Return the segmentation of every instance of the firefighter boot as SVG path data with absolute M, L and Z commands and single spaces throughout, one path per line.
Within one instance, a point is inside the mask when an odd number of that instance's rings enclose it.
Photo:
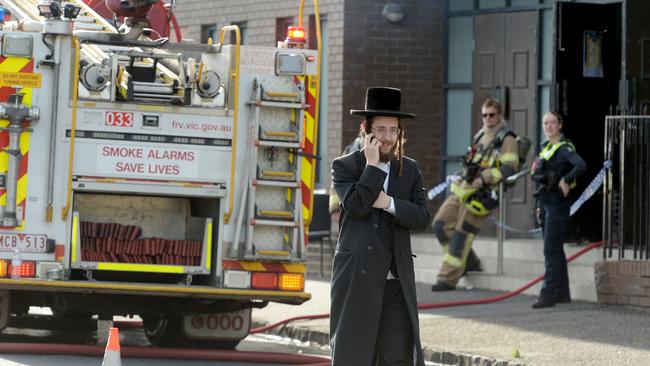
M 463 277 L 469 271 L 471 271 L 482 272 L 482 268 L 480 259 L 478 257 L 475 252 L 472 248 L 470 248 L 466 261 L 465 272 L 464 270 Z
M 438 282 L 432 286 L 432 291 L 446 291 L 453 290 L 465 271 L 465 260 L 471 245 L 473 235 L 465 233 L 461 231 L 454 231 L 451 236 L 447 251 L 444 255 L 442 265 L 438 274 Z

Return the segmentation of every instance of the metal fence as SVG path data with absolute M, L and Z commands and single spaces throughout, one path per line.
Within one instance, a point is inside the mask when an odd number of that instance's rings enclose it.
M 612 167 L 606 174 L 603 187 L 603 221 L 604 259 L 611 258 L 617 255 L 619 259 L 635 259 L 646 260 L 650 259 L 650 116 L 606 116 L 604 159 L 612 161 Z

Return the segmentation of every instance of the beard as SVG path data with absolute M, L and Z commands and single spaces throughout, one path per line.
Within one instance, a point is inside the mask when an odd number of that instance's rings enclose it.
M 395 156 L 395 152 L 397 147 L 397 144 L 395 144 L 388 153 L 383 153 L 380 149 L 380 161 L 384 163 L 386 163 L 390 162 L 393 157 Z

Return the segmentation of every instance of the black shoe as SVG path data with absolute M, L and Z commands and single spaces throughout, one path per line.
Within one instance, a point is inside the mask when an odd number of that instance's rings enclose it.
M 437 281 L 437 283 L 433 285 L 432 286 L 431 290 L 435 292 L 456 290 L 455 289 L 455 286 L 441 281 Z
M 539 298 L 537 301 L 532 304 L 532 308 L 537 309 L 551 307 L 555 306 L 556 303 L 557 302 L 546 299 Z
M 555 302 L 558 303 L 570 303 L 571 301 L 571 300 L 570 296 L 560 296 L 556 298 Z

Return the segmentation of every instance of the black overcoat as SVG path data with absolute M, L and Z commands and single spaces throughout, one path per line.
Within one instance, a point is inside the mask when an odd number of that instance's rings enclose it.
M 367 165 L 362 149 L 332 161 L 332 174 L 334 187 L 341 200 L 340 232 L 332 269 L 330 330 L 333 366 L 370 366 L 373 360 L 381 313 L 384 288 L 392 257 L 395 256 L 401 287 L 408 309 L 415 340 L 414 365 L 424 365 L 420 343 L 413 261 L 410 239 L 410 230 L 424 230 L 430 221 L 430 214 L 426 207 L 426 195 L 421 172 L 414 160 L 403 156 L 403 175 L 398 177 L 399 161 L 392 159 L 387 194 L 394 198 L 395 216 L 372 206 L 382 190 L 387 174 L 379 168 Z

